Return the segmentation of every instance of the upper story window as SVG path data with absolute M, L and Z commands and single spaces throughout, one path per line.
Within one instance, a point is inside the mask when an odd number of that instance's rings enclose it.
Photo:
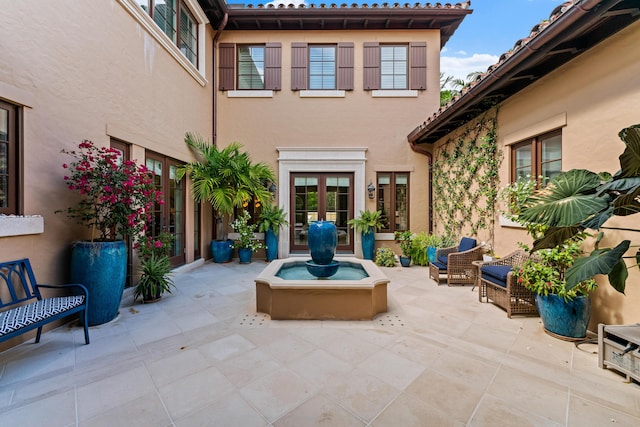
M 380 231 L 385 232 L 405 231 L 409 229 L 409 172 L 379 172 L 377 175 L 377 209 L 383 213 L 383 220 L 387 225 Z
M 535 177 L 542 176 L 546 178 L 551 179 L 560 174 L 562 170 L 562 137 L 561 130 L 557 130 L 552 132 L 537 136 L 528 140 L 513 145 L 511 151 L 511 160 L 512 170 L 511 170 L 512 182 L 528 176 Z
M 427 76 L 426 67 L 427 49 L 426 42 L 412 42 L 407 45 L 397 44 L 382 45 L 377 42 L 365 42 L 363 54 L 364 68 L 363 82 L 365 90 L 427 90 Z
M 138 5 L 150 16 L 158 26 L 180 50 L 191 63 L 196 66 L 198 65 L 198 42 L 197 31 L 198 25 L 192 13 L 187 6 L 184 0 L 135 0 Z
M 0 101 L 0 214 L 19 214 L 19 181 L 20 177 L 18 168 L 19 162 L 19 143 L 20 139 L 18 134 L 20 107 L 15 105 Z
M 250 46 L 239 46 L 237 53 L 237 74 L 238 90 L 244 89 L 261 90 L 265 89 L 264 73 L 265 69 L 265 46 L 254 45 Z
M 309 89 L 314 90 L 336 90 L 336 46 L 309 46 Z
M 291 46 L 292 51 L 291 60 L 291 89 L 295 91 L 311 90 L 348 91 L 353 90 L 354 44 L 350 42 L 342 42 L 335 45 L 309 45 L 303 42 L 294 42 Z
M 408 69 L 407 65 L 408 53 L 408 47 L 405 45 L 385 45 L 380 47 L 380 74 L 381 72 L 380 85 L 381 89 L 395 89 L 397 90 L 408 89 Z

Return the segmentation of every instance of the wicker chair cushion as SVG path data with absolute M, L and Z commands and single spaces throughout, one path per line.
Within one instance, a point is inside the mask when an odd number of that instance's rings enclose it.
M 506 282 L 508 273 L 512 270 L 512 266 L 506 265 L 490 265 L 481 267 L 482 277 L 486 280 L 506 288 Z
M 447 270 L 447 265 L 445 262 L 444 264 L 439 261 L 437 261 L 433 263 L 430 263 L 438 268 L 438 270 Z M 444 257 L 445 259 L 447 258 L 445 257 Z M 442 256 L 441 258 L 443 258 Z
M 448 260 L 448 255 L 444 255 L 439 257 L 436 263 L 443 265 L 445 270 L 447 268 Z
M 464 252 L 473 248 L 476 247 L 476 240 L 471 238 L 463 237 L 460 242 L 458 246 L 458 252 Z

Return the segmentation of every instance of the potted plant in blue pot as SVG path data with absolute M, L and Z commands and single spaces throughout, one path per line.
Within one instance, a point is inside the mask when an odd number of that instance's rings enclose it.
M 288 223 L 284 209 L 274 204 L 264 204 L 259 217 L 259 231 L 265 233 L 266 257 L 266 261 L 271 261 L 278 258 L 278 236 L 280 228 L 287 226 Z
M 400 244 L 402 255 L 399 257 L 401 265 L 404 267 L 409 267 L 411 263 L 411 256 L 413 248 L 413 233 L 408 230 L 404 231 L 398 231 L 394 232 L 394 240 Z
M 363 255 L 363 258 L 367 260 L 373 260 L 375 252 L 375 232 L 386 226 L 381 211 L 373 211 L 366 210 L 360 212 L 360 215 L 348 221 L 348 224 L 357 232 L 361 233 L 361 239 Z
M 515 273 L 518 283 L 536 294 L 535 300 L 545 331 L 551 335 L 566 340 L 580 340 L 585 338 L 590 317 L 591 309 L 589 294 L 597 288 L 594 278 L 582 281 L 568 290 L 566 284 L 566 272 L 582 254 L 581 245 L 584 239 L 584 233 L 568 240 L 554 248 L 537 251 Z
M 92 141 L 85 140 L 79 144 L 78 150 L 62 152 L 72 157 L 73 161 L 62 166 L 69 171 L 64 179 L 69 189 L 80 194 L 80 199 L 77 205 L 66 209 L 67 215 L 91 230 L 88 241 L 75 241 L 72 248 L 70 278 L 72 283 L 84 284 L 89 290 L 88 320 L 89 326 L 98 325 L 114 319 L 117 315 L 126 279 L 127 249 L 125 239 L 129 237 L 134 240 L 145 232 L 154 204 L 163 202 L 161 194 L 155 188 L 152 173 L 143 165 L 139 165 L 134 161 L 122 161 L 119 151 L 106 147 L 98 147 Z
M 247 211 L 243 211 L 243 213 L 233 221 L 231 226 L 236 233 L 238 233 L 238 237 L 233 244 L 234 248 L 238 249 L 238 254 L 241 265 L 251 263 L 253 252 L 264 247 L 262 243 L 255 238 L 255 230 L 258 224 L 250 224 L 251 216 Z

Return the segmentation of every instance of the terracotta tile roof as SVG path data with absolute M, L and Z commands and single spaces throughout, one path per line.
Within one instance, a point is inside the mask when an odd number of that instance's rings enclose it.
M 502 54 L 497 62 L 480 74 L 447 104 L 441 107 L 408 135 L 409 143 L 432 143 L 453 130 L 562 65 L 570 61 L 576 56 L 640 18 L 640 3 L 636 0 L 573 0 L 567 1 L 553 9 L 549 18 L 533 26 L 528 36 L 517 41 L 512 49 Z
M 453 3 L 455 4 L 438 2 L 433 4 L 429 3 L 390 3 L 386 2 L 382 3 L 373 3 L 370 5 L 366 3 L 361 4 L 355 3 L 348 4 L 344 3 L 339 4 L 333 3 L 310 4 L 308 5 L 302 4 L 298 5 L 292 4 L 280 4 L 276 5 L 270 4 L 260 4 L 256 5 L 250 4 L 243 6 L 247 9 L 303 9 L 334 9 L 338 8 L 343 9 L 366 9 L 370 8 L 375 9 L 403 8 L 420 9 L 469 9 L 471 1 Z M 233 9 L 242 8 L 235 5 L 230 5 Z

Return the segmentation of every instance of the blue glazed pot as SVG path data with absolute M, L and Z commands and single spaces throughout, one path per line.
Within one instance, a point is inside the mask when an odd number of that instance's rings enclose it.
M 88 326 L 99 325 L 111 321 L 117 316 L 126 280 L 127 250 L 124 240 L 113 242 L 74 242 L 72 249 L 70 278 L 71 282 L 85 285 L 88 290 Z
M 427 256 L 428 260 L 430 263 L 434 263 L 436 261 L 437 247 L 433 247 L 429 246 L 428 248 L 427 246 Z
M 213 259 L 215 263 L 223 263 L 231 261 L 233 249 L 232 245 L 234 240 L 228 239 L 226 240 L 217 240 L 211 241 L 210 246 L 211 251 Z
M 317 221 L 317 222 L 310 224 L 308 228 L 308 243 L 312 259 L 316 264 L 323 265 L 330 264 L 333 259 L 337 242 L 337 228 L 333 223 L 325 221 Z
M 411 257 L 401 256 L 400 255 L 399 259 L 402 267 L 409 267 L 411 264 Z
M 266 257 L 266 261 L 271 261 L 277 259 L 278 251 L 278 236 L 273 232 L 274 231 L 270 229 L 265 232 L 265 237 L 266 251 L 265 249 Z
M 548 296 L 536 295 L 535 299 L 537 307 L 545 329 L 548 332 L 569 339 L 580 339 L 586 337 L 586 334 L 591 312 L 591 305 L 589 297 L 585 296 L 579 296 L 570 301 L 566 301 L 557 295 L 553 294 L 549 294 Z
M 239 260 L 241 264 L 247 264 L 251 263 L 252 259 L 252 249 L 248 248 L 239 248 L 238 251 Z
M 366 233 L 362 233 L 361 238 L 362 236 L 362 244 L 363 258 L 366 260 L 374 260 L 375 234 L 373 230 Z

